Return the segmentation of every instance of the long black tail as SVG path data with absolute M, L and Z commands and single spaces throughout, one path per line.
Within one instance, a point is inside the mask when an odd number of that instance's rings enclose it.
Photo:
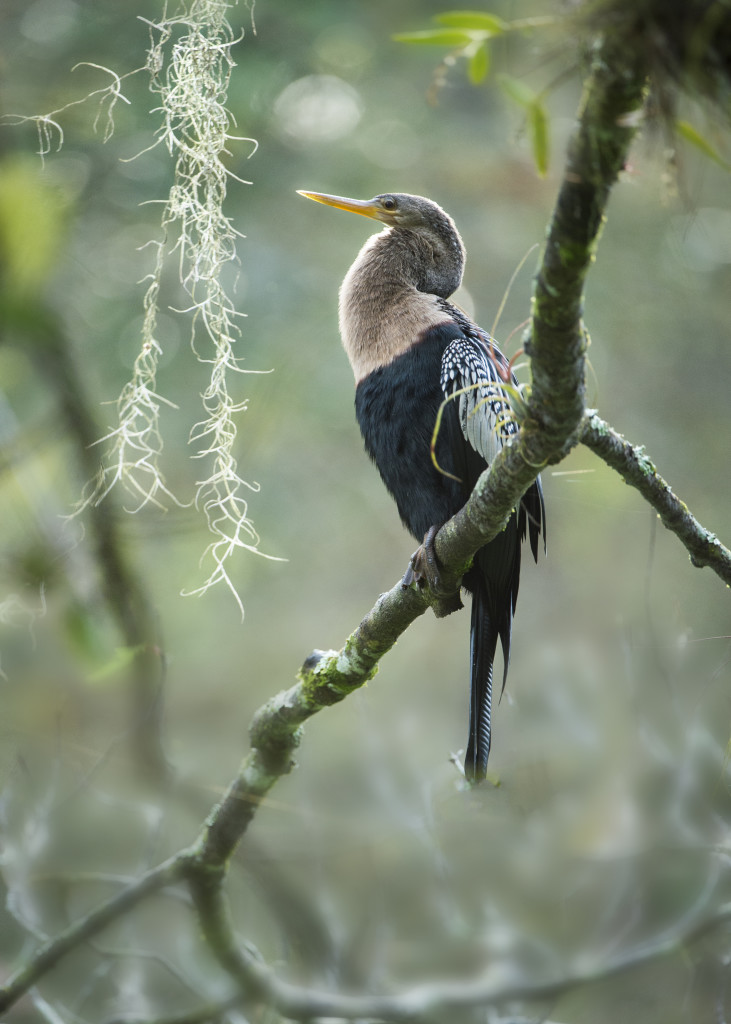
M 465 776 L 472 781 L 485 780 L 491 740 L 493 665 L 499 639 L 503 655 L 503 674 L 502 687 L 504 691 L 509 666 L 513 617 L 517 601 L 521 560 L 521 542 L 528 533 L 532 554 L 537 561 L 539 538 L 543 533 L 545 547 L 545 512 L 541 487 L 538 479 L 523 498 L 519 510 L 511 519 L 503 532 L 478 552 L 473 567 L 464 579 L 464 584 L 473 594 L 471 625 L 471 683 L 469 735 L 465 765 Z
M 487 595 L 484 585 L 479 585 L 473 595 L 471 621 L 471 675 L 469 737 L 465 761 L 465 776 L 472 781 L 485 780 L 491 741 L 491 728 L 493 665 L 498 637 L 497 623 L 492 621 L 488 608 Z
M 517 534 L 517 523 L 513 520 L 497 540 L 502 541 L 499 547 L 493 542 L 478 553 L 475 567 L 464 580 L 472 591 L 470 710 L 469 736 L 465 764 L 465 776 L 472 781 L 485 780 L 491 741 L 493 666 L 499 640 L 503 657 L 502 691 L 505 687 L 510 659 L 512 627 L 520 569 L 520 546 Z

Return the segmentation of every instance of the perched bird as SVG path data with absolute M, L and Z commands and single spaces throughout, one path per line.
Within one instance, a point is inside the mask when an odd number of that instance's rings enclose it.
M 465 259 L 464 245 L 454 222 L 437 204 L 423 197 L 398 193 L 379 195 L 366 202 L 302 190 L 303 195 L 318 202 L 378 220 L 387 226 L 367 240 L 341 284 L 339 310 L 340 332 L 356 381 L 355 411 L 367 450 L 396 502 L 402 521 L 415 537 L 425 540 L 426 555 L 419 564 L 436 564 L 432 544 L 437 529 L 463 506 L 483 470 L 492 462 L 508 437 L 518 431 L 505 382 L 515 385 L 506 360 L 491 337 L 448 300 L 461 283 Z M 470 722 L 464 774 L 471 780 L 484 780 L 490 747 L 493 663 L 499 638 L 502 648 L 504 689 L 510 656 L 512 621 L 518 593 L 522 541 L 527 531 L 536 561 L 540 534 L 545 538 L 545 508 L 539 479 L 527 491 L 502 533 L 478 551 L 462 583 L 472 593 Z M 440 407 L 444 404 L 433 456 L 431 446 Z

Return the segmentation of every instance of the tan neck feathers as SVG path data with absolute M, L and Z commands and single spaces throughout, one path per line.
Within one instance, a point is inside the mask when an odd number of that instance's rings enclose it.
M 404 277 L 397 258 L 389 262 L 389 253 L 383 243 L 388 235 L 387 231 L 371 237 L 366 243 L 347 274 L 340 291 L 340 329 L 343 345 L 350 361 L 357 383 L 379 367 L 387 365 L 419 341 L 427 330 L 449 320 L 435 295 L 419 291 Z

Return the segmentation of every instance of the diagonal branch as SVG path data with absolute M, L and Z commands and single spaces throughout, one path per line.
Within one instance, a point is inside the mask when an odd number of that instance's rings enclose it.
M 127 913 L 152 894 L 180 878 L 185 864 L 184 856 L 180 854 L 153 868 L 115 895 L 36 950 L 32 958 L 13 972 L 0 989 L 0 1013 L 12 1006 L 69 953 L 100 932 L 117 919 Z
M 659 474 L 641 446 L 633 446 L 596 414 L 590 412 L 585 419 L 581 432 L 581 441 L 622 476 L 625 482 L 636 488 L 657 512 L 665 527 L 676 535 L 689 552 L 692 564 L 697 567 L 710 567 L 727 585 L 731 585 L 731 551 L 721 543 L 715 535 L 702 526 Z

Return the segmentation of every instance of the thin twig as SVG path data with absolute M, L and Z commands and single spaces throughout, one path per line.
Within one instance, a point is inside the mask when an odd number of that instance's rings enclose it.
M 179 879 L 183 872 L 185 864 L 184 855 L 178 854 L 142 875 L 139 879 L 82 918 L 70 925 L 58 935 L 37 949 L 30 960 L 16 969 L 0 989 L 0 1012 L 10 1007 L 69 952 L 101 931 L 109 924 L 132 909 L 154 892 Z
M 612 468 L 616 470 L 626 482 L 637 489 L 643 497 L 657 512 L 664 526 L 678 537 L 689 553 L 692 564 L 697 567 L 710 567 L 727 585 L 731 585 L 731 551 L 712 533 L 700 524 L 657 471 L 642 446 L 633 446 L 595 413 L 591 412 L 586 415 L 581 431 L 581 441 Z

